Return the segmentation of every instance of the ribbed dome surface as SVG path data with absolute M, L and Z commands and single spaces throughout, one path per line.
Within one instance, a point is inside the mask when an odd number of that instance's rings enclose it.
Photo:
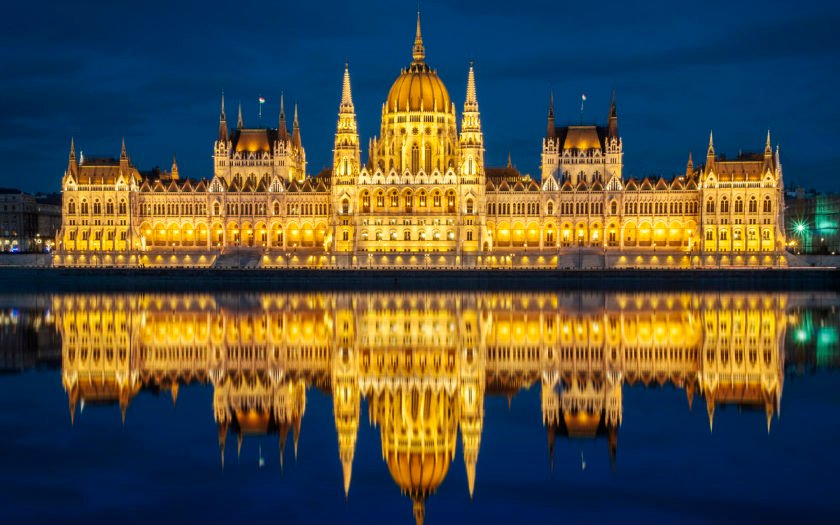
M 451 100 L 447 90 L 437 73 L 424 63 L 413 63 L 407 69 L 403 71 L 394 83 L 388 95 L 386 106 L 386 112 L 422 111 L 435 111 L 450 112 Z

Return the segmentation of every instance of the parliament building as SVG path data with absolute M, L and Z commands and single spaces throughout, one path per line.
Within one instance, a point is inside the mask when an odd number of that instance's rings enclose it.
M 282 101 L 277 128 L 245 127 L 240 109 L 235 127 L 229 127 L 223 98 L 219 126 L 213 150 L 214 172 L 212 178 L 182 178 L 174 160 L 170 171 L 143 174 L 131 163 L 124 141 L 119 159 L 77 158 L 72 141 L 67 169 L 62 180 L 63 222 L 54 259 L 55 266 L 151 267 L 338 268 L 619 268 L 626 267 L 785 266 L 782 168 L 768 132 L 762 154 L 739 154 L 735 161 L 716 154 L 711 134 L 704 164 L 695 166 L 690 156 L 684 174 L 673 178 L 625 178 L 616 99 L 611 100 L 606 125 L 555 126 L 553 100 L 549 108 L 539 179 L 521 173 L 512 166 L 490 167 L 484 163 L 484 143 L 474 67 L 470 64 L 460 126 L 455 103 L 437 72 L 428 65 L 418 17 L 411 63 L 399 73 L 382 107 L 380 134 L 368 142 L 367 160 L 363 163 L 349 71 L 345 66 L 331 169 L 309 174 L 296 106 L 290 133 Z

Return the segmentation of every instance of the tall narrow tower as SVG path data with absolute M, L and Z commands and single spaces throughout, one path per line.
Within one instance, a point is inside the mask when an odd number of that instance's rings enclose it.
M 459 247 L 462 252 L 477 252 L 482 249 L 483 240 L 486 234 L 484 224 L 484 214 L 480 212 L 485 206 L 485 175 L 483 137 L 476 88 L 474 66 L 471 61 L 468 78 L 459 142 L 461 153 L 460 175 L 459 179 L 461 228 Z
M 349 65 L 345 62 L 341 99 L 334 145 L 334 153 L 331 188 L 334 213 L 333 218 L 333 252 L 352 252 L 354 234 L 353 227 L 350 223 L 352 214 L 355 210 L 356 198 L 356 182 L 361 169 L 359 138 L 357 122 L 352 97 Z

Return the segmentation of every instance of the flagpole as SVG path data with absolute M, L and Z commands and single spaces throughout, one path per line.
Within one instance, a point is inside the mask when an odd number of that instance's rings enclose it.
M 581 95 L 580 120 L 580 125 L 583 125 L 584 104 L 586 100 L 586 96 L 583 92 Z

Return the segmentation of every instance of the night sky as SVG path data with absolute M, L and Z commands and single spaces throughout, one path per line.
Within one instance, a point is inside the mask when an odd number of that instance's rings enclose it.
M 840 192 L 840 179 L 833 174 L 840 163 L 840 107 L 835 96 L 840 58 L 840 2 L 711 1 L 694 4 L 661 0 L 646 2 L 588 2 L 465 0 L 450 2 L 425 0 L 422 5 L 427 62 L 438 70 L 461 114 L 469 59 L 474 59 L 488 165 L 502 165 L 510 152 L 516 167 L 537 176 L 549 94 L 553 88 L 558 123 L 578 123 L 581 92 L 588 94 L 584 120 L 606 122 L 610 90 L 617 90 L 620 132 L 625 144 L 625 174 L 634 176 L 682 173 L 689 150 L 701 161 L 712 128 L 718 153 L 762 150 L 768 127 L 780 149 L 786 184 Z M 122 135 L 135 166 L 168 168 L 175 153 L 182 177 L 212 177 L 211 146 L 217 132 L 220 94 L 226 93 L 229 121 L 235 122 L 236 103 L 242 101 L 246 125 L 257 125 L 258 96 L 265 96 L 262 124 L 276 127 L 280 91 L 285 93 L 288 111 L 298 101 L 303 141 L 312 174 L 330 164 L 345 57 L 349 59 L 364 159 L 368 138 L 378 133 L 381 107 L 394 80 L 411 59 L 416 7 L 415 1 L 205 2 L 17 2 L 4 7 L 0 23 L 0 153 L 3 159 L 0 184 L 35 191 L 58 191 L 72 135 L 86 156 L 118 156 Z

